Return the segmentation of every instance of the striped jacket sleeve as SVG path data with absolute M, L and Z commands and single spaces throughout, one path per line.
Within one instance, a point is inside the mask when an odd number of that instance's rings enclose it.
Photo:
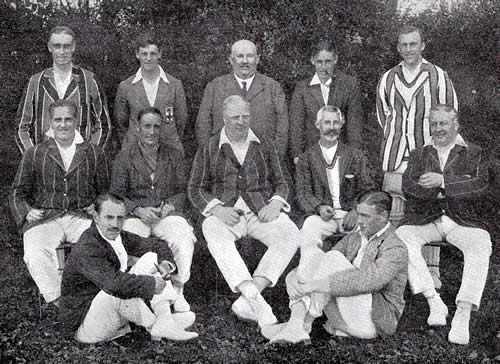
M 211 191 L 210 164 L 209 148 L 210 144 L 198 148 L 193 164 L 187 190 L 189 199 L 195 208 L 196 207 L 202 213 L 209 202 L 215 198 Z
M 387 93 L 386 87 L 387 77 L 390 71 L 387 71 L 381 78 L 377 86 L 376 95 L 376 108 L 377 118 L 378 122 L 383 129 L 386 124 L 386 120 L 390 113 L 390 108 L 387 102 L 386 91 Z
M 34 181 L 35 177 L 33 174 L 35 160 L 34 159 L 36 148 L 29 148 L 23 156 L 19 165 L 14 182 L 13 183 L 9 195 L 9 206 L 15 221 L 18 226 L 22 226 L 25 222 L 25 218 L 31 208 L 29 201 L 33 196 L 35 189 L 35 185 Z
M 23 93 L 17 112 L 17 127 L 15 140 L 22 154 L 25 153 L 28 148 L 35 144 L 31 135 L 34 133 L 34 128 L 36 95 L 41 75 L 42 74 L 36 74 L 31 77 Z
M 95 76 L 89 78 L 89 92 L 91 107 L 91 121 L 89 125 L 91 132 L 89 138 L 92 143 L 103 148 L 111 137 L 111 132 L 112 128 L 105 94 L 101 86 L 95 77 Z

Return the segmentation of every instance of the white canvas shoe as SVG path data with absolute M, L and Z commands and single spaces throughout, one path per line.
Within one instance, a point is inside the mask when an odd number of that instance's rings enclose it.
M 184 341 L 193 339 L 198 337 L 198 334 L 194 332 L 185 331 L 183 327 L 172 317 L 174 316 L 170 316 L 166 317 L 159 317 L 151 329 L 150 332 L 152 339 L 158 341 L 164 338 L 169 340 L 178 341 Z
M 448 315 L 448 309 L 446 305 L 438 294 L 437 294 L 427 300 L 429 305 L 430 313 L 428 317 L 427 322 L 429 326 L 446 326 L 446 319 Z
M 253 299 L 248 300 L 257 320 L 261 329 L 265 326 L 276 324 L 278 322 L 274 314 L 273 314 L 271 306 L 267 303 L 261 294 L 259 294 Z
M 184 312 L 176 313 L 172 314 L 173 319 L 184 329 L 187 329 L 193 325 L 195 321 L 196 317 L 195 313 L 191 311 L 187 311 L 189 312 Z
M 246 321 L 257 321 L 257 318 L 248 300 L 242 295 L 237 299 L 237 300 L 233 302 L 231 308 L 233 312 L 238 318 L 239 320 Z
M 470 338 L 469 331 L 470 311 L 459 306 L 456 311 L 452 320 L 451 327 L 448 337 L 448 341 L 455 344 L 464 345 L 468 345 Z

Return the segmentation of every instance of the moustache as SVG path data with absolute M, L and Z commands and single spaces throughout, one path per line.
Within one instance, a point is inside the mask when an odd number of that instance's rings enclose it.
M 328 131 L 323 135 L 328 136 L 333 136 L 337 135 L 336 136 L 340 135 L 340 131 L 334 130 L 336 129 L 332 129 Z

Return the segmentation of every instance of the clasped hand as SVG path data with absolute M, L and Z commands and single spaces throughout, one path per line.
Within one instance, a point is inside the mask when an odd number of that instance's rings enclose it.
M 423 188 L 430 189 L 440 187 L 442 186 L 444 179 L 443 175 L 438 173 L 432 172 L 428 172 L 423 174 L 422 174 L 419 179 L 418 184 L 422 186 Z

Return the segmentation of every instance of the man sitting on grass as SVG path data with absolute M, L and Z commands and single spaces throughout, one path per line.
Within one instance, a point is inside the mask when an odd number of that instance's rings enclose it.
M 356 208 L 360 230 L 347 235 L 329 252 L 323 253 L 313 278 L 303 283 L 297 279 L 297 269 L 290 272 L 286 279 L 288 293 L 290 297 L 291 316 L 287 323 L 265 327 L 261 333 L 273 343 L 296 343 L 310 341 L 309 335 L 314 319 L 325 313 L 328 318 L 325 328 L 331 335 L 350 336 L 365 339 L 369 339 L 394 333 L 404 308 L 403 296 L 407 280 L 407 269 L 408 257 L 405 245 L 395 234 L 394 229 L 388 221 L 392 200 L 391 196 L 385 192 L 369 191 L 363 193 L 356 198 Z
M 65 332 L 81 342 L 92 343 L 111 340 L 130 332 L 129 321 L 144 327 L 150 332 L 153 340 L 164 338 L 172 340 L 189 340 L 199 336 L 194 332 L 184 331 L 195 322 L 194 312 L 171 314 L 170 306 L 178 295 L 178 290 L 174 289 L 170 281 L 166 282 L 160 271 L 175 267 L 164 258 L 170 258 L 171 254 L 166 244 L 152 240 L 143 238 L 131 233 L 121 232 L 126 215 L 125 202 L 119 197 L 109 193 L 99 195 L 95 204 L 96 213 L 93 224 L 81 237 L 69 256 L 63 275 L 62 284 L 61 317 Z M 127 273 L 127 265 L 129 254 L 140 258 Z M 150 301 L 153 313 L 146 303 L 145 300 Z M 162 264 L 158 267 L 157 262 L 162 260 Z

